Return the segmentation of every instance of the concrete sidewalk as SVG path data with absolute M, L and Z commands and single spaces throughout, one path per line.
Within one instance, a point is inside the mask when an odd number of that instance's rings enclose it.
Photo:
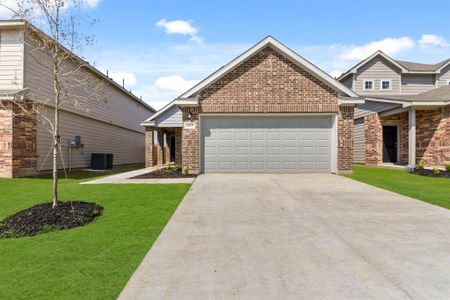
M 190 184 L 194 182 L 195 178 L 178 178 L 156 179 L 131 179 L 134 177 L 158 170 L 167 167 L 165 166 L 156 166 L 152 167 L 136 170 L 104 177 L 98 179 L 87 181 L 80 183 L 88 185 L 93 184 L 170 184 L 185 183 Z
M 221 175 L 200 175 L 171 219 L 120 295 L 119 299 L 381 299 L 450 299 L 450 211 L 442 208 L 342 177 L 331 175 Z

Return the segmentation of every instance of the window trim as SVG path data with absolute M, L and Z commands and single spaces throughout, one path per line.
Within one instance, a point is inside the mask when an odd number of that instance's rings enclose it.
M 380 90 L 383 91 L 391 91 L 392 89 L 392 80 L 390 79 L 381 79 L 380 82 Z M 387 89 L 383 89 L 383 82 L 385 81 L 389 82 L 389 88 Z
M 375 80 L 373 79 L 367 79 L 363 80 L 363 90 L 368 91 L 373 91 L 375 88 Z M 372 82 L 372 87 L 371 89 L 367 89 L 366 86 L 366 82 L 370 82 L 368 81 Z
M 447 85 L 450 85 L 450 78 L 447 82 Z

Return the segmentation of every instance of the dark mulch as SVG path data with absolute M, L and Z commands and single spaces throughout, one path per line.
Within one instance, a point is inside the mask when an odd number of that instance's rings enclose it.
M 10 216 L 6 217 L 4 220 L 0 221 L 0 238 L 10 238 L 17 237 L 32 236 L 51 231 L 67 229 L 83 226 L 94 221 L 98 217 L 102 214 L 103 207 L 96 204 L 79 201 L 73 201 L 71 202 L 60 202 L 58 207 L 52 209 L 52 203 L 39 204 Z
M 190 174 L 184 175 L 181 167 L 176 166 L 174 167 L 170 167 L 144 174 L 131 178 L 134 179 L 158 179 L 158 178 L 162 179 L 167 178 L 194 178 L 198 176 L 194 174 Z
M 450 178 L 450 173 L 449 171 L 439 170 L 441 171 L 437 174 L 434 173 L 433 170 L 425 169 L 416 169 L 418 168 L 411 170 L 410 172 L 417 175 L 433 177 L 440 178 Z

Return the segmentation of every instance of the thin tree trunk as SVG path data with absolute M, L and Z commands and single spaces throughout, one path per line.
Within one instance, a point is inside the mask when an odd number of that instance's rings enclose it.
M 54 114 L 55 122 L 54 126 L 53 147 L 53 202 L 53 208 L 57 207 L 58 205 L 59 200 L 58 195 L 58 151 L 60 139 L 59 134 L 59 108 L 55 106 L 55 116 Z
M 55 51 L 53 59 L 54 66 L 53 71 L 53 81 L 55 97 L 54 99 L 55 105 L 54 117 L 53 140 L 53 202 L 53 208 L 57 207 L 59 203 L 58 190 L 58 152 L 60 143 L 59 126 L 59 112 L 60 98 L 61 88 L 59 78 L 59 62 L 57 58 L 58 53 L 58 49 L 55 48 Z

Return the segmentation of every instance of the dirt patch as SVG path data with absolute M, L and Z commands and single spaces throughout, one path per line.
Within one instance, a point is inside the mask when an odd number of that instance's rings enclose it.
M 0 238 L 13 238 L 38 235 L 38 234 L 57 230 L 61 230 L 80 227 L 92 222 L 102 214 L 103 207 L 96 204 L 79 201 L 74 201 L 70 202 L 60 202 L 58 207 L 53 208 L 51 203 L 40 204 L 7 217 L 0 222 Z
M 416 175 L 433 177 L 440 178 L 450 178 L 450 172 L 448 171 L 440 170 L 440 172 L 439 173 L 435 173 L 433 170 L 425 169 L 417 169 L 417 168 L 410 171 L 410 172 Z
M 132 179 L 152 179 L 177 178 L 194 178 L 198 176 L 194 174 L 189 174 L 185 175 L 183 174 L 181 166 L 174 166 L 172 167 L 165 168 L 158 170 L 154 171 L 131 178 Z

